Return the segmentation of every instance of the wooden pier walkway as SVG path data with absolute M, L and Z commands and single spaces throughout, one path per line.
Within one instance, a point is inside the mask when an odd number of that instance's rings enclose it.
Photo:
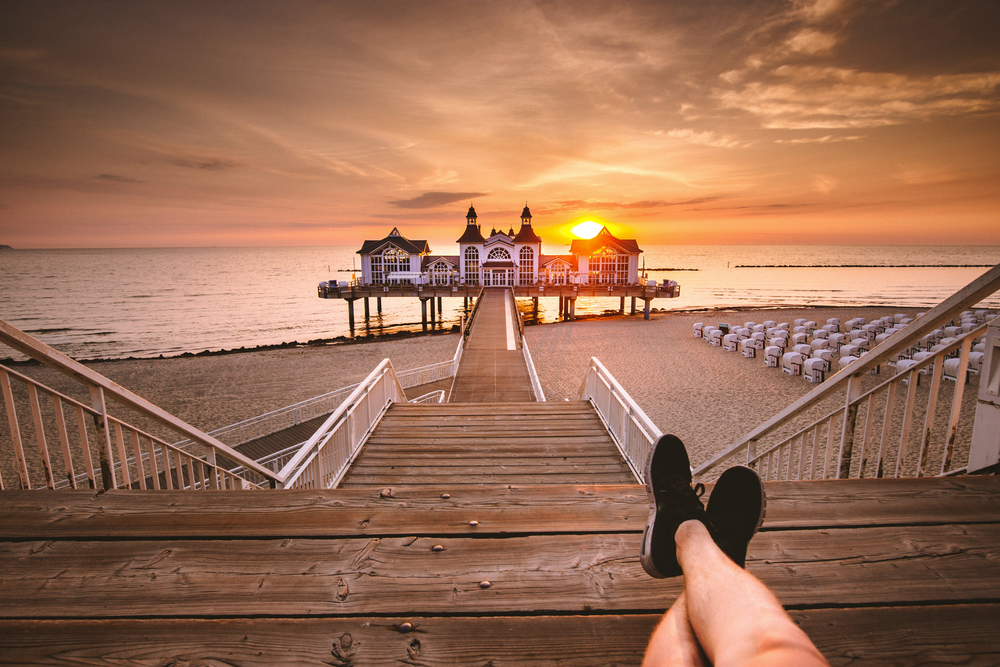
M 324 491 L 232 492 L 120 491 L 8 491 L 0 495 L 0 664 L 225 664 L 434 665 L 637 665 L 658 617 L 681 590 L 682 580 L 648 579 L 638 561 L 639 542 L 647 514 L 644 490 L 638 485 L 505 485 L 481 487 L 446 484 Z M 957 478 L 768 483 L 768 519 L 750 547 L 748 569 L 768 584 L 834 665 L 1000 664 L 1000 558 L 1000 477 Z
M 534 401 L 535 397 L 519 340 L 517 316 L 507 288 L 488 288 L 484 291 L 467 340 L 451 392 L 449 402 L 468 403 L 520 403 Z

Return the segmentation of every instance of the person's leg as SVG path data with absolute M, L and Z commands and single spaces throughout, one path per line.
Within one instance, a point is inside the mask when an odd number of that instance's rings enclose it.
M 642 663 L 643 667 L 708 667 L 709 663 L 694 634 L 687 616 L 687 605 L 686 594 L 682 592 L 660 622 L 651 637 Z
M 733 665 L 793 665 L 798 666 L 827 665 L 826 661 L 802 630 L 796 626 L 775 597 L 762 582 L 735 563 L 719 549 L 705 525 L 697 521 L 686 521 L 680 525 L 675 535 L 677 557 L 684 572 L 688 619 L 698 642 L 711 662 L 718 667 Z
M 691 488 L 691 473 L 684 444 L 675 436 L 665 435 L 656 443 L 647 461 L 645 482 L 652 507 L 640 551 L 640 562 L 649 575 L 661 578 L 685 574 L 686 614 L 681 615 L 675 603 L 652 639 L 646 664 L 652 664 L 653 653 L 669 658 L 676 655 L 668 649 L 683 645 L 685 625 L 680 622 L 683 615 L 704 655 L 715 665 L 826 665 L 826 661 L 804 633 L 791 620 L 773 594 L 762 583 L 743 569 L 748 544 L 763 522 L 766 504 L 764 489 L 755 471 L 742 466 L 726 470 L 716 483 L 706 513 L 696 488 Z

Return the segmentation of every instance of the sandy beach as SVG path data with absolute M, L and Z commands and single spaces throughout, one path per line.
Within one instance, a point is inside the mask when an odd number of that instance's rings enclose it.
M 640 316 L 604 318 L 527 327 L 526 335 L 547 400 L 575 399 L 590 357 L 598 357 L 661 430 L 678 435 L 688 444 L 693 465 L 702 462 L 816 386 L 763 365 L 762 359 L 746 359 L 692 336 L 694 322 L 742 324 L 747 321 L 792 321 L 799 316 L 823 323 L 828 318 L 879 317 L 896 312 L 915 312 L 882 308 L 833 308 L 689 313 L 654 313 L 648 322 Z M 405 370 L 452 358 L 458 335 L 450 334 L 356 344 L 318 346 L 165 359 L 105 361 L 87 364 L 114 381 L 198 427 L 207 431 L 274 410 L 361 381 L 383 358 L 390 358 L 396 370 Z M 77 396 L 80 392 L 48 369 L 27 366 L 18 370 Z M 872 385 L 885 376 L 871 376 Z

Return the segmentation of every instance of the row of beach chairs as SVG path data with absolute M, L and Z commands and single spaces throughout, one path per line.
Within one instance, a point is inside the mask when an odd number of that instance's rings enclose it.
M 866 318 L 854 318 L 842 323 L 839 318 L 829 318 L 823 326 L 812 320 L 798 319 L 791 323 L 769 320 L 762 323 L 746 322 L 741 326 L 721 324 L 717 327 L 700 322 L 694 324 L 694 336 L 729 351 L 738 352 L 748 359 L 763 355 L 765 366 L 779 368 L 789 375 L 802 376 L 812 383 L 821 383 L 830 374 L 853 363 L 877 345 L 901 330 L 914 319 L 904 314 L 896 314 L 867 322 Z M 996 315 L 985 310 L 964 311 L 958 320 L 921 338 L 913 347 L 900 353 L 887 362 L 899 372 L 903 372 Z M 969 358 L 968 372 L 977 375 L 981 368 L 985 342 L 978 342 Z M 945 361 L 944 374 L 950 379 L 957 378 L 960 360 L 952 358 Z M 880 369 L 876 367 L 870 373 L 878 373 Z M 931 372 L 925 368 L 921 373 Z

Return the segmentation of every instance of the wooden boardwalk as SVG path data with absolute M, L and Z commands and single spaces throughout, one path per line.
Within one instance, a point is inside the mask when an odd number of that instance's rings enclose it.
M 341 482 L 340 488 L 377 488 L 400 485 L 453 485 L 566 484 L 570 483 L 609 484 L 635 483 L 635 479 L 592 406 L 585 401 L 566 402 L 420 405 L 392 405 Z
M 517 332 L 518 323 L 512 319 L 517 316 L 508 300 L 506 288 L 487 288 L 484 292 L 467 340 L 451 392 L 449 402 L 468 403 L 482 403 L 529 402 L 535 399 Z
M 55 491 L 3 492 L 0 502 L 0 664 L 425 665 L 637 665 L 655 622 L 681 589 L 682 580 L 652 580 L 638 563 L 639 541 L 647 513 L 644 490 L 636 485 L 506 485 L 485 487 L 445 484 L 356 490 L 256 492 Z M 834 665 L 1000 664 L 1000 557 L 1000 478 L 958 478 L 768 483 L 768 520 L 750 547 L 748 569 L 768 584 Z

